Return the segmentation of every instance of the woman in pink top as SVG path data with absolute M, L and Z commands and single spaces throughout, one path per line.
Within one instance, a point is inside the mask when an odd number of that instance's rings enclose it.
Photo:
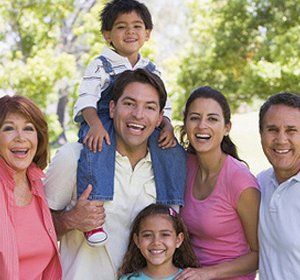
M 185 196 L 185 205 L 181 210 L 181 214 L 188 228 L 194 250 L 198 258 L 201 268 L 191 268 L 184 270 L 176 280 L 191 279 L 240 279 L 255 279 L 255 272 L 258 267 L 258 247 L 257 230 L 260 195 L 255 177 L 250 172 L 244 162 L 239 159 L 235 146 L 229 138 L 229 133 L 231 128 L 230 115 L 230 109 L 226 98 L 219 92 L 209 87 L 201 87 L 192 92 L 187 101 L 184 116 L 184 125 L 182 130 L 181 139 L 188 152 L 187 171 L 187 184 Z
M 0 219 L 1 223 L 0 238 L 0 278 L 7 280 L 31 279 L 38 280 L 57 280 L 62 278 L 62 272 L 58 254 L 56 235 L 49 209 L 45 200 L 42 181 L 43 171 L 47 164 L 48 135 L 47 124 L 41 111 L 29 99 L 19 96 L 5 96 L 0 99 Z

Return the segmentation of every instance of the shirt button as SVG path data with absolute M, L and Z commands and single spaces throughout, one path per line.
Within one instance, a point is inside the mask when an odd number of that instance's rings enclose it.
M 50 227 L 49 230 L 48 230 L 50 234 L 52 233 L 52 229 Z

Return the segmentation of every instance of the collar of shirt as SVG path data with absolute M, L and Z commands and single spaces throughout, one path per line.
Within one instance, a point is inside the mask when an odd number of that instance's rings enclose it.
M 132 67 L 132 66 L 127 57 L 122 56 L 113 50 L 105 46 L 102 53 L 104 57 L 106 57 L 111 62 L 113 67 L 120 65 L 126 65 L 126 68 L 134 70 L 138 68 L 142 68 L 146 66 L 149 62 L 149 60 L 145 58 L 143 58 L 139 53 L 139 58 L 136 64 Z
M 31 163 L 27 170 L 27 174 L 30 184 L 32 188 L 32 193 L 35 194 L 40 194 L 41 180 L 44 176 L 44 174 L 42 170 L 38 167 L 37 167 L 35 163 Z M 1 172 L 1 177 L 8 183 L 7 185 L 9 189 L 13 190 L 15 185 L 14 179 L 13 179 L 15 172 L 6 162 L 1 156 L 0 159 L 0 169 L 4 172 Z
M 14 206 L 15 204 L 13 191 L 15 186 L 15 183 L 13 177 L 15 172 L 5 161 L 1 156 L 0 158 L 0 217 L 1 225 L 3 228 L 3 233 L 0 239 L 0 249 L 4 256 L 1 259 L 5 265 L 1 271 L 3 279 L 19 279 L 19 275 L 18 250 L 17 246 L 14 225 Z M 49 234 L 53 243 L 56 248 L 55 258 L 54 256 L 51 261 L 45 269 L 43 275 L 47 279 L 61 279 L 61 269 L 57 245 L 57 241 L 54 226 L 52 222 L 52 218 L 45 200 L 43 186 L 41 178 L 45 176 L 42 170 L 36 166 L 33 162 L 27 169 L 27 175 L 32 189 L 32 193 L 38 196 L 43 203 L 41 205 L 41 209 L 43 216 L 43 223 L 45 228 L 49 230 Z
M 148 163 L 152 163 L 151 154 L 149 150 L 148 148 L 146 156 L 139 161 L 138 163 L 139 165 L 145 163 L 150 162 Z M 126 156 L 124 156 L 117 151 L 116 152 L 116 160 L 119 161 L 125 161 L 123 160 L 129 161 L 129 158 Z
M 290 183 L 294 180 L 300 182 L 300 171 L 296 174 L 280 184 L 278 182 L 276 178 L 276 176 L 273 168 L 272 171 L 270 173 L 271 181 L 273 184 L 275 188 L 276 188 L 281 185 L 283 184 Z

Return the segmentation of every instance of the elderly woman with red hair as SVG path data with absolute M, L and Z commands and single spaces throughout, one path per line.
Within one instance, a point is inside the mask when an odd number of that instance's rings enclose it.
M 47 164 L 48 152 L 48 133 L 47 124 L 42 113 L 36 105 L 27 98 L 20 96 L 5 96 L 0 99 L 0 219 L 1 223 L 0 240 L 0 265 L 1 279 L 61 279 L 62 272 L 58 253 L 56 236 L 49 209 L 45 199 L 42 181 L 43 171 Z

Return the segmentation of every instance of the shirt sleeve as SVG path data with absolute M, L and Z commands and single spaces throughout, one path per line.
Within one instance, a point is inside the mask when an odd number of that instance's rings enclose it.
M 76 195 L 76 182 L 77 164 L 82 146 L 80 143 L 67 143 L 58 150 L 56 154 L 53 158 L 46 172 L 46 177 L 44 182 L 45 186 L 45 193 L 48 204 L 50 209 L 55 210 L 62 210 L 69 206 L 74 195 Z
M 101 92 L 103 87 L 105 83 L 106 75 L 105 71 L 104 71 L 102 63 L 100 59 L 94 59 L 88 66 L 85 72 L 79 88 L 79 96 L 75 104 L 74 109 L 74 118 L 75 122 L 79 122 L 84 121 L 82 117 L 81 112 L 84 108 L 90 107 L 97 108 L 97 103 L 99 99 L 100 101 L 101 96 Z
M 169 97 L 167 97 L 166 103 L 164 109 L 164 116 L 168 118 L 171 122 L 172 118 L 172 106 L 171 101 Z M 157 75 L 161 78 L 162 78 L 162 73 L 159 68 L 155 64 L 155 68 L 153 73 Z
M 170 119 L 171 121 L 172 119 L 172 111 L 171 102 L 169 98 L 167 98 L 166 103 L 164 110 L 164 116 Z
M 259 190 L 258 184 L 256 179 L 254 175 L 253 176 L 246 166 L 245 168 L 237 169 L 232 175 L 232 177 L 230 187 L 230 196 L 232 205 L 236 208 L 242 192 L 247 189 L 250 188 L 254 188 Z

